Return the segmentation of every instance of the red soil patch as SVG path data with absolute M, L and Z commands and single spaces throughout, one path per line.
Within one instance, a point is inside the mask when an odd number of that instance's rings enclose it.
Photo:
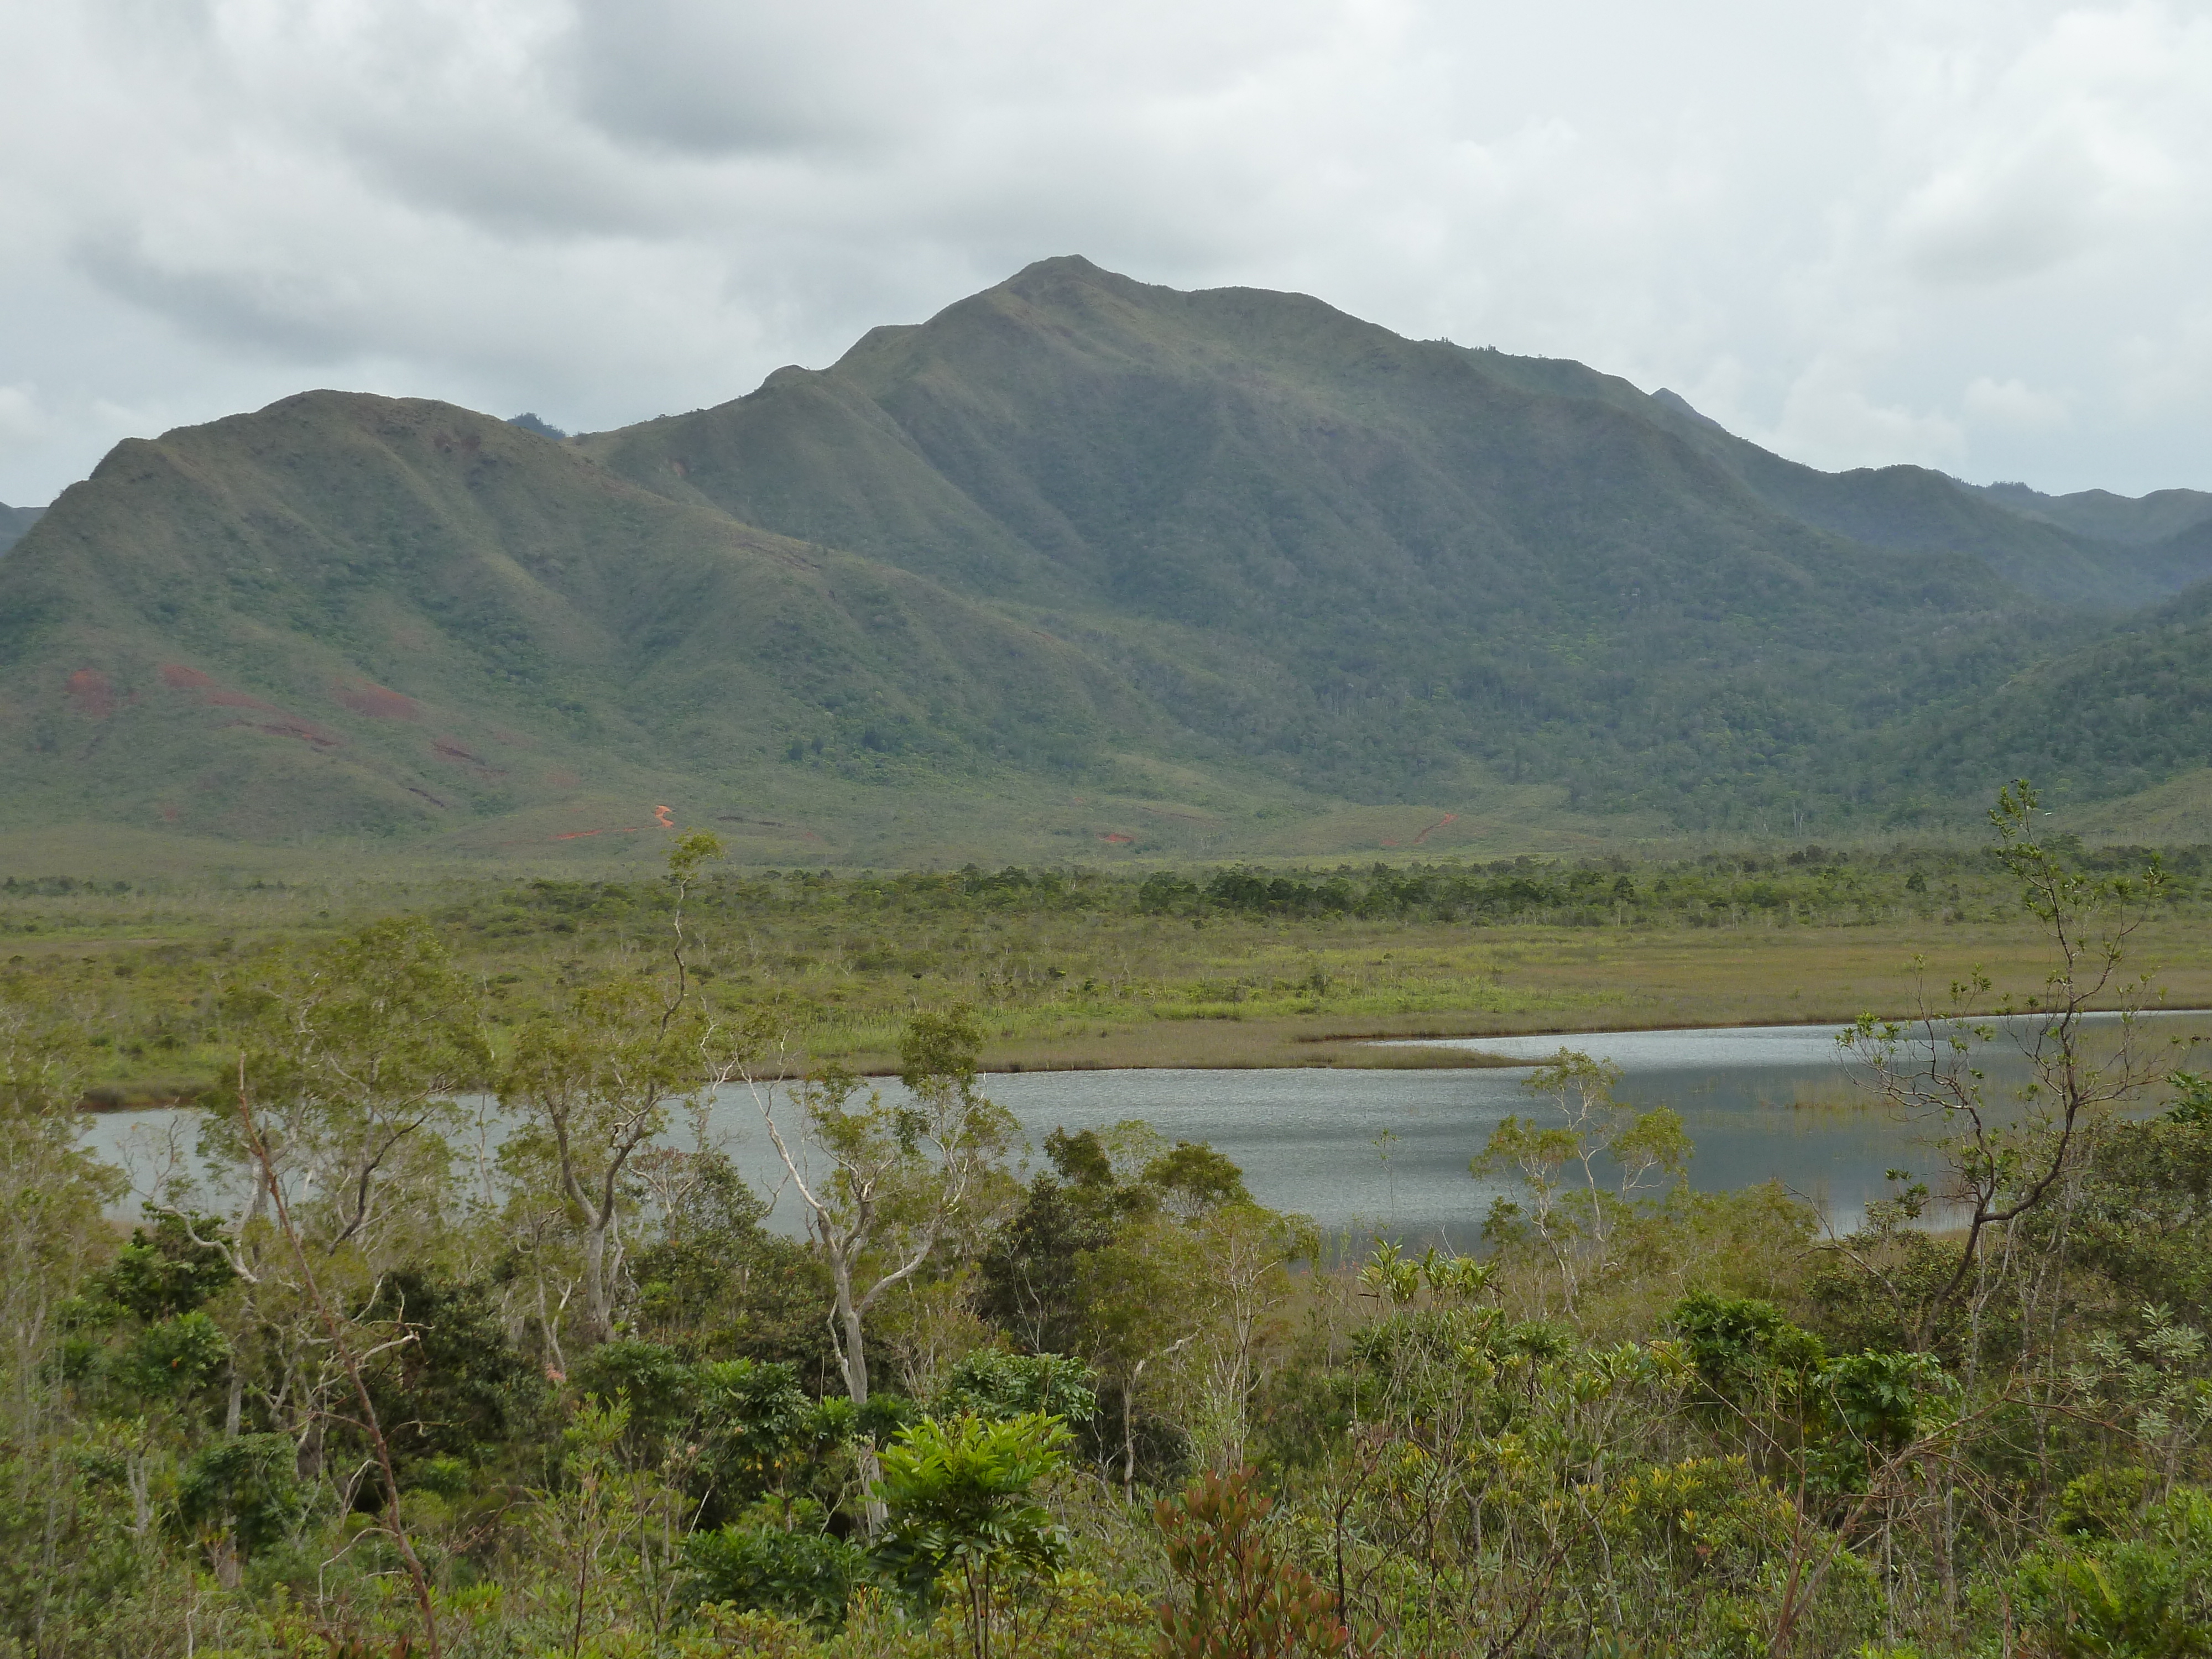
M 1414 837 L 1413 845 L 1420 845 L 1432 831 L 1456 819 L 1458 814 L 1448 812 L 1437 821 L 1423 830 Z
M 73 672 L 65 682 L 65 694 L 76 706 L 79 712 L 92 719 L 104 719 L 113 712 L 115 702 L 112 684 L 104 673 L 92 668 L 83 668 Z
M 640 833 L 650 826 L 618 826 L 556 834 L 549 838 L 556 842 L 591 837 L 606 834 L 622 834 Z M 671 817 L 671 809 L 664 805 L 656 805 L 653 809 L 659 827 L 672 830 L 675 827 Z
M 173 804 L 164 804 L 160 808 L 160 814 L 164 821 L 173 823 L 180 817 L 180 810 Z
M 222 688 L 212 677 L 203 672 L 182 664 L 165 664 L 159 670 L 164 684 L 173 690 L 202 691 L 205 703 L 216 707 L 245 708 L 279 715 L 289 720 L 293 718 L 276 706 L 246 694 Z
M 404 695 L 368 681 L 341 682 L 333 686 L 333 696 L 343 707 L 355 713 L 369 718 L 413 721 L 420 718 L 420 709 L 414 701 Z
M 1121 844 L 1133 843 L 1135 838 L 1130 835 L 1119 832 L 1107 832 L 1101 835 L 1097 838 L 1104 842 Z

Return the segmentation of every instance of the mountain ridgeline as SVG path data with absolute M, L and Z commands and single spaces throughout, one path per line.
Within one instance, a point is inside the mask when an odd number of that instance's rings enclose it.
M 905 858 L 1011 850 L 1358 851 L 1428 823 L 1437 848 L 1506 817 L 1580 831 L 1831 832 L 1966 816 L 1998 779 L 2027 771 L 2077 802 L 2128 795 L 2205 765 L 2212 495 L 2043 496 L 2016 484 L 1977 489 L 1917 467 L 1821 474 L 1737 440 L 1680 399 L 1567 363 L 1401 338 L 1304 296 L 1237 289 L 1182 294 L 1054 258 L 914 326 L 877 328 L 827 370 L 785 369 L 721 407 L 571 439 L 438 404 L 320 392 L 116 450 L 0 557 L 0 750 L 8 756 L 7 828 L 94 820 L 238 836 L 346 831 L 540 847 L 661 821 L 720 822 L 765 858 Z

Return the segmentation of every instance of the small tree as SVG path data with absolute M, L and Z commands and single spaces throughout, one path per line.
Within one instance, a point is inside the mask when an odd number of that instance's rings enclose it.
M 672 978 L 663 990 L 634 979 L 580 990 L 563 1014 L 535 1019 L 522 1032 L 500 1084 L 500 1100 L 530 1125 L 501 1153 L 512 1164 L 546 1165 L 568 1203 L 581 1243 L 585 1340 L 599 1343 L 613 1334 L 613 1296 L 624 1249 L 620 1224 L 625 1202 L 624 1179 L 635 1157 L 668 1127 L 670 1102 L 707 1080 L 702 1043 L 708 1032 L 690 1006 L 684 907 L 702 864 L 721 855 L 721 844 L 709 833 L 680 838 L 669 851 Z
M 314 950 L 286 952 L 227 996 L 231 1013 L 246 1035 L 234 1085 L 213 1096 L 200 1140 L 204 1158 L 235 1173 L 245 1206 L 227 1240 L 210 1238 L 249 1285 L 260 1279 L 252 1224 L 267 1213 L 266 1176 L 283 1183 L 302 1238 L 319 1259 L 348 1249 L 378 1265 L 416 1237 L 447 1196 L 449 1156 L 442 1135 L 459 1120 L 455 1097 L 483 1085 L 491 1058 L 469 987 L 434 931 L 417 920 L 380 922 Z M 152 1206 L 191 1231 L 197 1224 L 188 1187 L 157 1182 Z M 250 1095 L 257 1136 L 247 1128 L 241 1103 Z
M 669 1024 L 669 1012 L 649 986 L 630 980 L 580 990 L 563 1013 L 534 1019 L 520 1034 L 499 1089 L 501 1101 L 526 1125 L 501 1149 L 502 1160 L 526 1171 L 534 1165 L 548 1171 L 567 1201 L 582 1250 L 583 1334 L 587 1344 L 605 1341 L 613 1334 L 613 1303 L 624 1246 L 620 1224 L 628 1201 L 623 1179 L 635 1155 L 668 1126 L 671 1101 L 699 1081 L 700 1059 L 687 1023 Z
M 750 1049 L 729 1068 L 753 1085 L 769 1135 L 805 1212 L 808 1231 L 830 1271 L 834 1301 L 831 1333 L 847 1392 L 856 1406 L 869 1399 L 866 1316 L 886 1293 L 919 1272 L 955 1230 L 981 1226 L 1011 1184 L 1003 1165 L 1014 1127 L 1011 1115 L 978 1093 L 976 1061 L 981 1034 L 963 1012 L 914 1017 L 900 1042 L 905 1100 L 889 1103 L 873 1089 L 859 1103 L 860 1079 L 840 1068 L 800 1080 L 793 1093 L 810 1141 L 829 1164 L 825 1178 L 810 1175 L 805 1142 L 795 1151 L 777 1116 L 777 1088 L 750 1070 Z M 872 1486 L 878 1474 L 872 1448 L 862 1444 L 863 1473 Z M 871 1498 L 871 1525 L 879 1523 L 882 1511 Z
M 2075 869 L 2034 836 L 2038 797 L 2024 780 L 2002 789 L 1989 816 L 1997 836 L 1996 858 L 2016 882 L 2021 903 L 2047 934 L 2056 957 L 2039 993 L 1984 1011 L 1992 982 L 1977 969 L 1950 986 L 1948 1012 L 1927 1006 L 1909 1022 L 1863 1016 L 1839 1040 L 1890 1103 L 1916 1118 L 1938 1121 L 1951 1184 L 1944 1195 L 1960 1206 L 1962 1241 L 1953 1271 L 1922 1297 L 1885 1280 L 1884 1290 L 1902 1307 L 1911 1307 L 1915 1346 L 1930 1343 L 1945 1311 L 1980 1274 L 1987 1241 L 2044 1206 L 2065 1187 L 2087 1139 L 2118 1103 L 2138 1097 L 2166 1077 L 2171 1051 L 2151 1041 L 2139 1015 L 2150 994 L 2151 975 L 2127 966 L 2131 939 L 2160 902 L 2165 878 L 2154 860 L 2136 875 L 2098 878 Z M 2011 1032 L 2033 1079 L 2015 1097 L 2016 1112 L 1990 1100 L 1980 1056 L 2001 1035 L 1990 1016 L 2021 1016 Z M 2111 1042 L 2094 1042 L 2087 1016 L 2101 1003 L 2118 1013 Z M 1862 1254 L 1859 1264 L 1881 1279 L 1881 1267 Z
M 1231 1472 L 1209 1471 L 1176 1498 L 1161 1499 L 1155 1509 L 1170 1568 L 1183 1588 L 1180 1597 L 1160 1607 L 1162 1659 L 1298 1659 L 1344 1653 L 1351 1640 L 1328 1594 L 1300 1566 L 1279 1552 L 1266 1524 L 1272 1504 L 1254 1490 L 1254 1471 L 1247 1466 Z
M 1571 1312 L 1585 1284 L 1614 1267 L 1618 1236 L 1640 1196 L 1680 1178 L 1692 1151 L 1678 1115 L 1665 1107 L 1639 1114 L 1613 1097 L 1621 1073 L 1619 1066 L 1564 1048 L 1551 1061 L 1537 1068 L 1523 1085 L 1528 1093 L 1551 1101 L 1559 1121 L 1550 1127 L 1515 1115 L 1503 1120 L 1469 1168 L 1480 1178 L 1510 1169 L 1519 1173 L 1530 1205 L 1523 1223 L 1517 1206 L 1499 1200 L 1485 1229 L 1493 1237 L 1511 1233 L 1519 1221 L 1527 1239 L 1548 1257 L 1559 1282 L 1563 1305 Z M 1601 1158 L 1615 1166 L 1610 1185 L 1601 1176 Z
M 1054 1568 L 1066 1555 L 1067 1535 L 1030 1496 L 1036 1481 L 1062 1466 L 1070 1434 L 1060 1419 L 1041 1411 L 1000 1421 L 968 1414 L 947 1422 L 928 1419 L 906 1430 L 881 1455 L 884 1474 L 875 1490 L 890 1518 L 877 1553 L 919 1600 L 949 1583 L 959 1597 L 974 1659 L 988 1659 L 997 1603 L 1009 1578 Z

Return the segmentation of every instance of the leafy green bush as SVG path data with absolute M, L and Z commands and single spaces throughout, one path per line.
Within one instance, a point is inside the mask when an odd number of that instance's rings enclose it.
M 2021 1628 L 2039 1639 L 2043 1650 L 2070 1659 L 2177 1659 L 2212 1652 L 2212 1495 L 2198 1488 L 2182 1488 L 2148 1511 L 2125 1535 L 2053 1539 L 2032 1553 L 2014 1575 L 2010 1599 Z
M 866 1548 L 818 1529 L 819 1507 L 801 1506 L 783 1516 L 784 1525 L 756 1512 L 718 1529 L 695 1532 L 684 1541 L 683 1559 L 689 1575 L 684 1598 L 694 1603 L 725 1604 L 740 1610 L 768 1613 L 823 1626 L 841 1623 L 854 1590 L 872 1579 L 872 1561 Z

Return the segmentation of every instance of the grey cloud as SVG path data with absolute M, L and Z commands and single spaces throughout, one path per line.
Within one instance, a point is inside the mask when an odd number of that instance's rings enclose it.
M 1644 383 L 1686 386 L 1717 417 L 1822 465 L 1939 453 L 1955 468 L 2061 487 L 2203 484 L 2212 364 L 2198 274 L 2212 252 L 2212 29 L 2164 4 L 2027 0 L 1984 10 L 1887 0 L 1802 12 L 1745 0 L 1580 0 L 1540 9 L 1484 0 L 1141 0 L 1077 9 L 1019 0 L 476 0 L 268 6 L 255 0 L 88 0 L 83 8 L 0 8 L 0 317 L 1 385 L 36 385 L 43 422 L 37 442 L 0 433 L 0 499 L 48 496 L 134 422 L 200 418 L 313 381 L 452 397 L 591 428 L 737 395 L 782 362 L 825 362 L 874 323 L 914 320 L 1042 255 L 1075 251 L 1152 282 L 1297 287 L 1406 332 L 1581 358 Z M 1969 387 L 2066 388 L 2064 434 Z
M 150 258 L 126 228 L 104 228 L 87 231 L 73 245 L 73 263 L 88 278 L 114 296 L 155 313 L 188 333 L 220 342 L 236 349 L 302 362 L 322 361 L 347 350 L 353 335 L 338 319 L 313 315 L 315 296 L 289 291 L 272 275 L 220 269 L 179 270 Z
M 871 8 L 828 3 L 805 6 L 702 0 L 580 0 L 573 27 L 550 68 L 568 87 L 580 112 L 617 138 L 709 155 L 883 143 L 929 99 L 927 85 L 875 85 L 870 70 L 896 18 Z

